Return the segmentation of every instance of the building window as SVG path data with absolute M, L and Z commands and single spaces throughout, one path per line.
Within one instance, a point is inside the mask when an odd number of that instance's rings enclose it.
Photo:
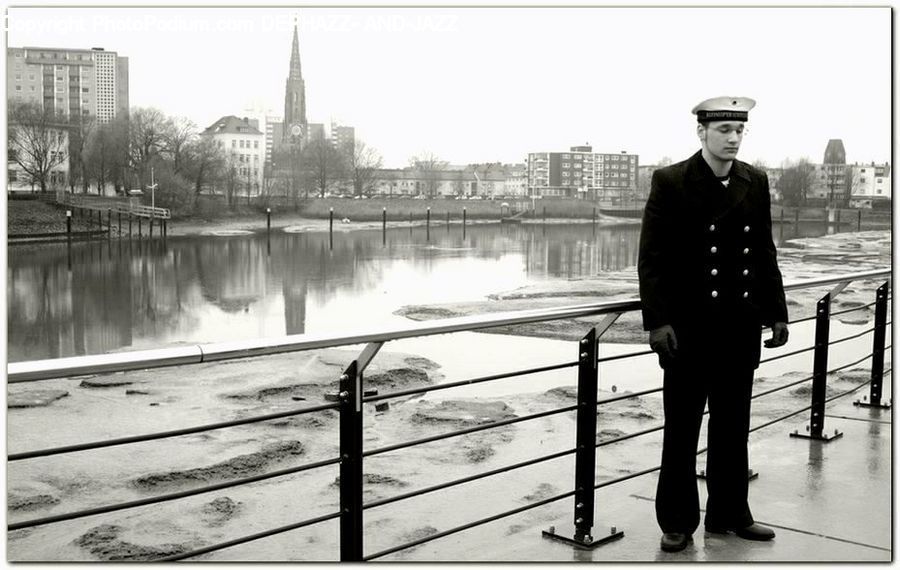
M 244 148 L 244 141 L 242 138 L 239 142 L 239 146 L 240 148 Z
M 237 144 L 237 141 L 233 139 L 232 142 L 232 148 L 236 148 Z
M 17 85 L 15 87 L 16 92 L 17 91 L 21 91 L 21 86 Z
M 882 179 L 881 178 L 877 178 L 876 181 L 877 184 L 881 184 L 882 183 Z
M 82 90 L 83 93 L 87 93 L 89 92 L 89 88 L 85 87 L 83 87 Z
M 859 180 L 860 183 L 862 184 L 866 183 L 866 178 L 861 176 Z
M 8 169 L 8 181 L 11 182 L 15 182 L 17 179 L 17 171 L 12 169 Z
M 258 141 L 259 143 L 258 139 L 257 141 L 254 141 L 254 148 L 257 149 L 259 148 Z
M 882 190 L 883 189 L 879 188 L 876 190 L 877 194 L 882 194 Z
M 571 155 L 569 154 L 563 154 L 562 157 L 563 159 L 567 159 L 567 160 L 571 158 Z

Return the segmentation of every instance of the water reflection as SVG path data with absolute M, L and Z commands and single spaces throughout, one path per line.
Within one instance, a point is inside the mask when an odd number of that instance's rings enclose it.
M 582 278 L 636 266 L 639 228 L 635 225 L 606 228 L 578 225 L 469 225 L 464 237 L 461 226 L 440 226 L 390 229 L 383 244 L 381 230 L 335 233 L 332 249 L 327 233 L 272 234 L 270 241 L 264 236 L 170 238 L 166 241 L 119 241 L 33 246 L 15 246 L 8 248 L 8 359 L 14 361 L 100 353 L 123 349 L 148 348 L 183 342 L 189 343 L 340 330 L 396 321 L 391 313 L 401 305 L 478 300 L 488 294 L 548 278 Z

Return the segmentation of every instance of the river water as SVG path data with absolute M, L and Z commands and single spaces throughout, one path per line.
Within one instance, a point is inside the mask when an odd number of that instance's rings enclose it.
M 268 241 L 265 235 L 170 237 L 164 242 L 116 240 L 73 244 L 10 246 L 8 250 L 8 362 L 162 347 L 173 345 L 347 330 L 410 322 L 391 313 L 403 305 L 481 300 L 489 294 L 548 279 L 595 276 L 636 266 L 639 225 L 593 227 L 589 224 L 537 225 L 469 225 L 464 236 L 460 224 L 422 227 L 344 232 L 336 232 L 330 244 L 328 232 L 273 233 Z M 820 224 L 799 227 L 800 236 L 817 236 L 826 232 Z M 797 235 L 790 227 L 784 236 L 775 228 L 776 243 Z

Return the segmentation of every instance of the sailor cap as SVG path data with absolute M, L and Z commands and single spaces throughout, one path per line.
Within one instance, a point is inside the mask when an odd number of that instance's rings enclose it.
M 756 103 L 754 99 L 743 97 L 722 96 L 704 100 L 693 108 L 691 112 L 697 115 L 698 122 L 721 121 L 747 121 L 749 112 L 754 107 Z

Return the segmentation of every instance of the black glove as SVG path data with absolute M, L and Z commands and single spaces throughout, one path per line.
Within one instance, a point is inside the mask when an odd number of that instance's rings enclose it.
M 678 346 L 674 329 L 669 325 L 664 325 L 650 331 L 649 342 L 652 350 L 657 353 L 659 357 L 660 365 L 664 366 L 665 363 L 674 359 L 677 353 Z
M 788 327 L 786 323 L 782 322 L 776 322 L 771 326 L 772 337 L 764 341 L 764 346 L 767 348 L 774 348 L 782 346 L 787 343 L 789 335 Z

